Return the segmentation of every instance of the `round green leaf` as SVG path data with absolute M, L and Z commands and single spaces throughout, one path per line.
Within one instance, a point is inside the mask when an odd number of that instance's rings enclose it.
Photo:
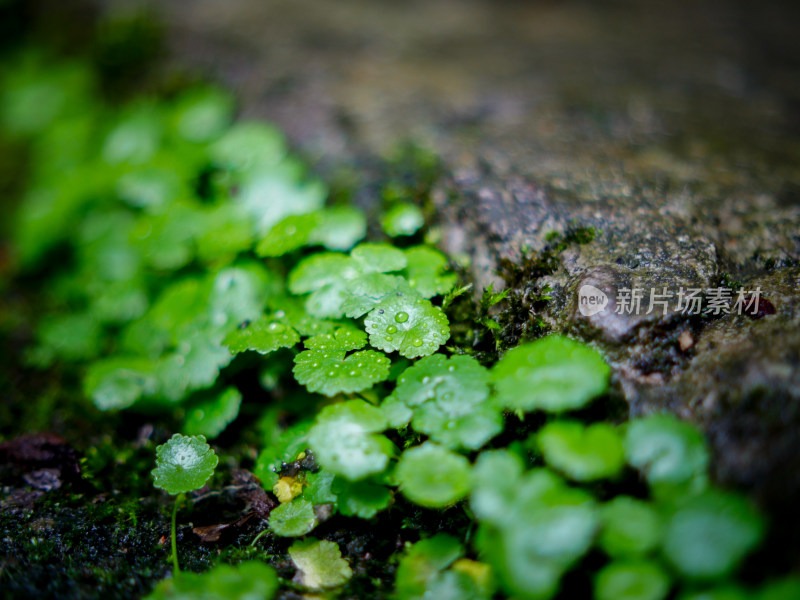
M 188 408 L 183 428 L 188 435 L 203 435 L 211 439 L 217 437 L 238 416 L 242 398 L 241 393 L 234 387 L 228 387 L 220 393 L 216 394 L 210 398 L 201 400 Z
M 277 574 L 273 568 L 260 561 L 246 561 L 236 565 L 220 564 L 203 573 L 182 572 L 159 582 L 150 594 L 146 596 L 146 600 L 268 600 L 273 597 L 279 586 Z
M 140 398 L 154 394 L 158 388 L 158 381 L 154 372 L 154 365 L 151 360 L 140 357 L 134 357 L 117 356 L 91 363 L 88 369 L 84 381 L 84 389 L 86 394 L 91 397 L 95 405 L 101 410 L 123 409 L 132 405 Z
M 409 285 L 422 296 L 427 298 L 448 293 L 456 283 L 458 277 L 453 273 L 444 273 L 448 260 L 441 252 L 427 246 L 416 246 L 405 250 L 407 261 L 406 273 Z
M 352 206 L 336 206 L 338 207 L 327 208 L 320 212 L 321 221 L 311 234 L 309 239 L 309 243 L 320 244 L 330 250 L 346 251 L 365 236 L 367 225 L 366 219 L 362 211 Z
M 320 218 L 317 213 L 297 215 L 290 215 L 272 227 L 264 238 L 256 245 L 256 255 L 263 257 L 278 257 L 306 245 L 312 232 L 318 225 Z
M 570 478 L 577 481 L 588 481 L 613 477 L 619 474 L 625 462 L 622 440 L 614 427 L 605 423 L 598 423 L 585 427 L 582 423 L 575 421 L 555 421 L 545 425 L 537 435 L 538 444 L 547 463 Z
M 328 396 L 333 396 L 340 393 L 350 393 L 364 390 L 387 378 L 390 364 L 389 359 L 381 353 L 371 350 L 355 352 L 346 357 L 344 350 L 307 350 L 295 356 L 293 372 L 297 381 L 306 387 L 311 392 L 318 392 Z
M 223 340 L 223 344 L 227 346 L 232 354 L 236 354 L 252 350 L 262 354 L 267 354 L 281 348 L 289 348 L 300 342 L 300 337 L 295 330 L 278 319 L 271 316 L 264 316 L 252 322 L 245 321 L 235 329 L 229 332 Z
M 178 101 L 175 113 L 175 126 L 178 133 L 182 138 L 192 142 L 206 142 L 212 140 L 220 135 L 231 121 L 234 108 L 234 101 L 230 94 L 222 90 L 209 88 L 210 89 L 193 90 L 183 95 Z
M 362 272 L 388 272 L 401 270 L 406 267 L 407 263 L 406 257 L 402 250 L 388 244 L 368 243 L 363 243 L 356 247 L 351 252 L 351 256 L 356 262 Z
M 393 447 L 387 438 L 375 434 L 388 426 L 381 410 L 361 400 L 351 400 L 329 406 L 321 411 L 309 434 L 309 443 L 319 464 L 333 473 L 353 481 L 362 479 L 370 475 L 380 473 L 386 469 Z
M 433 354 L 450 336 L 448 320 L 444 313 L 425 299 L 398 292 L 382 302 L 368 314 L 365 320 L 365 327 L 370 336 L 370 344 L 386 352 L 398 351 L 403 357 L 412 358 Z
M 705 474 L 709 461 L 709 454 L 702 434 L 689 424 L 683 422 L 672 415 L 660 414 L 634 420 L 629 423 L 625 439 L 625 450 L 627 459 L 630 464 L 644 473 L 650 483 L 680 483 Z
M 293 543 L 289 550 L 289 554 L 293 562 L 299 571 L 297 579 L 301 585 L 313 590 L 328 589 L 340 586 L 347 582 L 352 576 L 352 571 L 346 560 L 342 558 L 338 545 L 334 542 L 308 538 Z
M 271 511 L 269 517 L 269 527 L 276 535 L 284 537 L 299 537 L 308 533 L 316 527 L 317 520 L 312 503 L 300 497 L 280 505 Z
M 242 122 L 234 125 L 219 139 L 210 147 L 209 154 L 212 161 L 221 167 L 234 170 L 244 170 L 256 167 L 275 165 L 284 157 L 286 150 L 282 134 L 274 127 L 261 123 L 249 122 Z
M 605 566 L 597 575 L 595 579 L 595 599 L 600 600 L 663 600 L 669 592 L 671 586 L 669 576 L 657 563 L 646 561 L 617 561 Z
M 329 352 L 358 350 L 367 344 L 367 335 L 361 330 L 351 326 L 342 326 L 329 333 L 322 333 L 309 338 L 304 343 L 305 347 L 310 350 L 329 351 Z
M 289 290 L 294 294 L 302 294 L 311 292 L 329 285 L 352 279 L 359 274 L 357 263 L 347 256 L 339 253 L 318 253 L 310 256 L 300 262 L 290 274 L 288 281 Z
M 340 513 L 346 516 L 357 516 L 363 519 L 371 519 L 377 512 L 386 508 L 391 502 L 392 494 L 388 488 L 368 481 L 350 481 L 340 478 L 336 478 L 331 489 L 338 495 L 337 504 Z
M 195 490 L 203 486 L 213 474 L 218 462 L 218 457 L 206 442 L 206 438 L 202 435 L 196 436 L 184 436 L 180 434 L 174 434 L 166 443 L 156 447 L 156 467 L 151 473 L 154 479 L 154 485 L 174 495 Z
M 605 391 L 607 387 L 610 369 L 597 351 L 585 345 L 561 336 L 553 335 L 512 349 L 496 364 L 492 372 L 499 400 L 507 409 L 528 411 L 539 409 L 551 412 L 558 412 L 580 408 Z
M 614 557 L 646 554 L 656 548 L 661 541 L 663 529 L 663 523 L 659 512 L 646 502 L 626 496 L 618 496 L 610 501 L 601 508 L 601 518 L 603 525 L 599 541 L 600 545 L 606 553 Z
M 489 390 L 488 386 L 489 372 L 472 357 L 454 356 L 449 359 L 442 355 L 438 354 L 423 358 L 400 375 L 393 397 L 403 402 L 414 411 L 413 428 L 430 436 L 433 440 L 450 447 L 478 448 L 502 430 L 502 418 L 499 410 L 488 402 Z M 384 405 L 390 408 L 391 402 Z
M 385 232 L 391 237 L 395 237 L 403 235 L 412 235 L 424 225 L 424 217 L 421 210 L 415 205 L 408 203 L 397 203 L 392 206 L 384 215 L 381 221 L 382 226 Z
M 396 475 L 404 495 L 417 504 L 427 507 L 443 507 L 458 501 L 468 494 L 471 486 L 470 464 L 465 458 L 431 442 L 406 450 L 401 457 L 397 466 Z
M 687 577 L 702 579 L 711 579 L 725 576 L 733 570 L 747 553 L 756 547 L 764 534 L 764 523 L 760 514 L 744 499 L 734 494 L 711 490 L 689 498 L 676 507 L 666 526 L 663 545 L 664 553 L 677 570 Z

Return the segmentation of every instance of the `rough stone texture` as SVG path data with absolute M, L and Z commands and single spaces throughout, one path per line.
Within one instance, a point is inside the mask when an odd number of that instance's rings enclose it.
M 545 319 L 604 348 L 615 368 L 615 380 L 636 413 L 667 407 L 704 425 L 715 448 L 718 476 L 757 490 L 768 500 L 800 497 L 798 426 L 798 299 L 797 262 L 800 255 L 800 78 L 798 74 L 800 5 L 721 1 L 528 2 L 509 0 L 278 0 L 271 2 L 199 0 L 190 4 L 168 0 L 154 5 L 166 21 L 176 62 L 195 66 L 233 87 L 243 100 L 243 114 L 275 119 L 323 172 L 342 164 L 367 163 L 407 138 L 432 147 L 444 159 L 445 173 L 434 195 L 448 251 L 472 256 L 472 273 L 480 286 L 496 280 L 498 259 L 522 260 L 523 248 L 542 250 L 546 234 L 576 225 L 597 227 L 598 235 L 590 244 L 568 248 L 561 256 L 561 269 L 544 281 L 556 290 Z M 576 290 L 588 283 L 612 295 L 622 287 L 712 288 L 723 282 L 723 275 L 760 288 L 778 312 L 759 319 L 732 316 L 714 320 L 690 318 L 671 307 L 666 315 L 618 315 L 611 310 L 586 318 L 576 310 Z

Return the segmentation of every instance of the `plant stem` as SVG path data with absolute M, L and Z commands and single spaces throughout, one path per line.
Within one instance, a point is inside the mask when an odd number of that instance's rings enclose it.
M 180 572 L 177 551 L 176 519 L 178 505 L 183 495 L 184 494 L 178 494 L 175 499 L 175 503 L 173 509 L 171 523 L 171 540 L 172 552 L 173 572 L 173 576 L 177 576 Z
M 270 529 L 264 529 L 255 536 L 250 545 L 251 547 L 255 547 L 255 546 L 259 539 L 265 535 L 269 530 Z

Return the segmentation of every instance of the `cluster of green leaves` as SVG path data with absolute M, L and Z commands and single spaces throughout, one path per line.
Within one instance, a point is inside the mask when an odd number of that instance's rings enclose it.
M 442 252 L 420 243 L 424 217 L 406 183 L 383 190 L 389 206 L 380 222 L 394 243 L 364 241 L 367 217 L 351 204 L 326 204 L 328 192 L 288 150 L 280 132 L 260 122 L 233 122 L 234 102 L 223 90 L 207 87 L 192 89 L 168 101 L 138 101 L 118 110 L 104 105 L 93 91 L 92 74 L 83 64 L 44 66 L 41 57 L 26 55 L 2 72 L 0 122 L 8 133 L 28 139 L 32 157 L 31 183 L 15 220 L 15 251 L 20 271 L 47 273 L 45 307 L 30 360 L 44 367 L 57 360 L 83 367 L 85 393 L 101 410 L 167 411 L 182 415 L 184 433 L 159 448 L 154 479 L 168 493 L 181 494 L 206 484 L 218 460 L 201 435 L 213 439 L 237 418 L 243 401 L 261 412 L 255 424 L 264 441 L 255 472 L 281 502 L 270 514 L 268 534 L 296 539 L 287 552 L 297 570 L 295 585 L 323 591 L 343 585 L 353 573 L 335 543 L 307 537 L 322 520 L 337 515 L 370 519 L 394 506 L 398 495 L 428 510 L 447 510 L 464 502 L 478 527 L 475 536 L 427 535 L 398 559 L 396 597 L 491 598 L 496 592 L 537 600 L 557 595 L 562 579 L 594 548 L 607 557 L 593 577 L 596 598 L 660 600 L 677 590 L 683 598 L 738 597 L 735 569 L 764 536 L 764 521 L 744 498 L 711 487 L 707 474 L 709 455 L 701 434 L 671 416 L 656 415 L 622 424 L 581 421 L 579 412 L 607 392 L 610 369 L 596 349 L 557 334 L 517 346 L 492 365 L 481 364 L 464 348 L 444 348 L 450 334 L 446 306 L 469 286 L 458 287 Z M 271 597 L 278 585 L 273 570 L 259 562 L 220 566 L 203 575 L 183 574 L 157 585 L 153 598 Z M 488 311 L 507 294 L 486 289 L 475 325 L 492 334 L 500 327 Z M 598 492 L 639 476 L 648 483 L 648 493 L 601 500 Z M 794 589 L 790 580 L 765 587 L 763 598 L 787 600 Z M 259 392 L 241 384 L 238 375 L 258 370 Z M 506 422 L 522 418 L 529 426 L 521 437 Z M 284 462 L 300 465 L 284 472 Z
M 84 390 L 100 409 L 177 410 L 185 416 L 185 432 L 215 437 L 237 416 L 243 397 L 229 382 L 235 356 L 250 353 L 266 355 L 304 343 L 305 350 L 295 354 L 294 376 L 307 390 L 331 396 L 361 392 L 388 378 L 392 353 L 411 358 L 433 353 L 449 338 L 448 318 L 430 299 L 448 292 L 455 282 L 442 253 L 423 245 L 357 244 L 367 232 L 364 212 L 347 204 L 326 207 L 327 187 L 290 154 L 280 132 L 260 122 L 233 122 L 234 102 L 226 92 L 210 87 L 193 88 L 167 102 L 138 100 L 121 109 L 104 106 L 93 89 L 92 72 L 82 63 L 50 66 L 39 56 L 25 54 L 1 74 L 0 119 L 7 133 L 29 140 L 34 168 L 14 223 L 14 247 L 20 271 L 34 272 L 52 263 L 56 252 L 66 257 L 46 288 L 46 314 L 37 327 L 37 346 L 29 353 L 31 361 L 44 367 L 56 360 L 85 364 Z M 398 204 L 384 219 L 391 234 L 411 235 L 422 223 L 397 213 Z

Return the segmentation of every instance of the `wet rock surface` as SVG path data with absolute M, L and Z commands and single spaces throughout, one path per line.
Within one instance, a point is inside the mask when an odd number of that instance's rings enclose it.
M 194 67 L 232 87 L 243 100 L 243 114 L 274 119 L 323 172 L 385 156 L 398 142 L 409 139 L 435 149 L 445 164 L 433 196 L 447 251 L 469 255 L 477 289 L 500 279 L 496 271 L 504 259 L 521 265 L 526 254 L 547 248 L 548 233 L 593 226 L 594 240 L 562 251 L 556 272 L 527 283 L 540 289 L 549 284 L 554 298 L 540 315 L 552 326 L 592 341 L 606 352 L 615 368 L 615 382 L 635 414 L 667 408 L 704 425 L 714 446 L 719 478 L 755 489 L 768 504 L 800 498 L 798 427 L 798 260 L 800 256 L 800 78 L 800 42 L 793 29 L 800 9 L 787 3 L 693 2 L 534 3 L 517 1 L 441 0 L 398 3 L 370 0 L 252 2 L 201 0 L 191 5 L 172 0 L 158 4 L 176 62 Z M 672 303 L 663 311 L 616 314 L 616 294 L 623 288 L 649 290 L 735 288 L 760 288 L 776 314 L 693 317 Z M 587 316 L 578 309 L 578 290 L 588 284 L 610 296 L 606 311 Z M 370 194 L 369 169 L 364 169 L 363 193 Z

